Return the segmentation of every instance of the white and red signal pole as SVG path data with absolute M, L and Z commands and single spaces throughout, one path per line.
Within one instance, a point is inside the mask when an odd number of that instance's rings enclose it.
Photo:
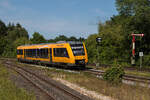
M 135 36 L 143 37 L 144 36 L 143 32 L 142 34 L 133 34 L 132 32 L 131 36 L 132 34 L 132 57 L 133 57 L 131 61 L 131 65 L 132 63 L 134 66 L 135 62 Z

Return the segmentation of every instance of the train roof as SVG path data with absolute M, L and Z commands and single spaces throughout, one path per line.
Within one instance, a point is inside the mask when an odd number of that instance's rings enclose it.
M 62 44 L 66 43 L 73 44 L 82 44 L 82 42 L 78 41 L 59 41 L 55 43 L 46 43 L 34 44 L 29 44 L 18 46 L 18 47 L 31 46 L 36 46 L 37 44 L 37 46 L 41 45 L 45 45 L 56 44 Z

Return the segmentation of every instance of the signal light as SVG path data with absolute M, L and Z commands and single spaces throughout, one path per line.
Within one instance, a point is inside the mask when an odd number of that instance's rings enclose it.
M 102 41 L 101 37 L 97 37 L 96 40 L 97 43 L 100 43 Z

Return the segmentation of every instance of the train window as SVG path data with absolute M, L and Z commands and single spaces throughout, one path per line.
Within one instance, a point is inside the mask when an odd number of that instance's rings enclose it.
M 41 58 L 48 58 L 48 49 L 37 49 L 37 56 Z
M 85 55 L 83 44 L 70 44 L 73 52 L 74 56 L 78 56 Z
M 40 49 L 37 49 L 37 57 L 40 57 Z
M 28 58 L 30 54 L 29 49 L 27 49 L 25 50 L 25 54 Z
M 33 55 L 31 56 L 36 57 L 36 49 L 32 49 L 32 53 Z
M 19 50 L 17 50 L 17 54 L 19 55 Z
M 67 49 L 65 48 L 54 48 L 54 56 L 59 57 L 69 57 L 68 54 Z
M 22 49 L 18 49 L 17 52 L 18 55 L 23 55 L 23 50 Z
M 28 52 L 29 53 L 28 56 L 31 57 L 32 57 L 32 49 L 29 49 Z
M 26 49 L 25 52 L 26 56 L 29 57 L 33 57 L 44 58 L 48 58 L 48 49 Z
M 36 49 L 26 49 L 25 51 L 25 55 L 28 57 L 36 57 Z

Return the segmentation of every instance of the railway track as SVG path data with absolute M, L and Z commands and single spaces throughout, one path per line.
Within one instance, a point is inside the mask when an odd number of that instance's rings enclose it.
M 25 73 L 19 69 L 19 70 L 15 68 L 14 69 L 14 65 L 13 67 L 9 62 L 4 63 L 8 65 L 6 66 L 16 72 L 24 78 L 31 83 L 33 84 L 31 85 L 33 85 L 37 88 L 41 90 L 42 92 L 48 96 L 50 100 L 56 100 L 51 96 L 53 95 L 51 95 L 44 89 L 32 80 L 30 80 L 32 79 L 28 77 L 30 76 L 25 75 Z M 17 68 L 19 68 L 18 66 Z
M 142 77 L 130 75 L 125 74 L 123 77 L 123 80 L 128 81 L 136 82 L 146 84 L 150 84 L 150 78 Z M 86 70 L 86 71 L 96 75 L 101 76 L 103 75 L 105 71 L 92 69 L 90 69 Z
M 143 68 L 145 67 L 141 68 L 140 68 L 136 66 L 131 66 L 133 67 L 129 66 L 124 66 L 125 71 L 126 70 L 136 71 L 149 72 L 150 72 L 150 68 Z M 112 66 L 113 65 L 109 65 L 103 64 L 98 67 L 101 67 L 108 68 Z M 88 64 L 88 66 L 92 66 L 96 67 L 96 65 L 94 64 Z
M 150 84 L 150 78 L 144 77 L 142 77 L 130 75 L 125 74 L 123 77 L 123 80 L 128 81 L 139 83 Z M 102 77 L 102 75 L 103 75 L 105 71 L 101 70 L 89 69 L 88 69 L 84 71 L 89 72 L 91 73 Z
M 28 70 L 22 67 L 18 66 L 14 64 L 10 61 L 6 61 L 5 64 L 8 68 L 10 68 L 19 74 L 24 78 L 30 82 L 36 87 L 38 88 L 49 97 L 50 100 L 91 100 L 91 99 L 83 95 L 76 93 L 72 91 L 67 91 L 69 90 L 65 88 L 67 87 L 63 86 L 63 87 L 55 83 L 57 82 L 53 80 L 53 81 L 48 80 L 43 77 L 36 74 L 35 73 Z
M 125 74 L 123 77 L 123 81 L 127 81 L 130 82 L 134 83 L 138 83 L 142 84 L 142 87 L 144 83 L 147 87 L 147 84 L 149 88 L 150 86 L 150 78 L 144 77 L 142 77 L 130 75 Z M 100 70 L 90 69 L 89 69 L 85 70 L 85 71 L 96 75 L 102 77 L 102 76 L 104 73 L 104 71 Z M 80 100 L 79 98 L 78 100 Z M 128 84 L 129 83 L 127 83 L 127 84 Z M 70 95 L 71 95 L 71 94 L 70 93 Z M 125 82 L 125 83 L 126 83 L 126 82 Z
M 125 74 L 123 77 L 124 82 L 125 81 L 128 81 L 133 82 L 146 84 L 150 84 L 150 78 L 142 77 L 130 75 Z M 102 75 L 103 75 L 105 71 L 101 70 L 89 69 L 85 70 L 85 71 L 96 75 L 102 77 Z M 82 69 L 82 71 L 83 71 L 83 70 Z

